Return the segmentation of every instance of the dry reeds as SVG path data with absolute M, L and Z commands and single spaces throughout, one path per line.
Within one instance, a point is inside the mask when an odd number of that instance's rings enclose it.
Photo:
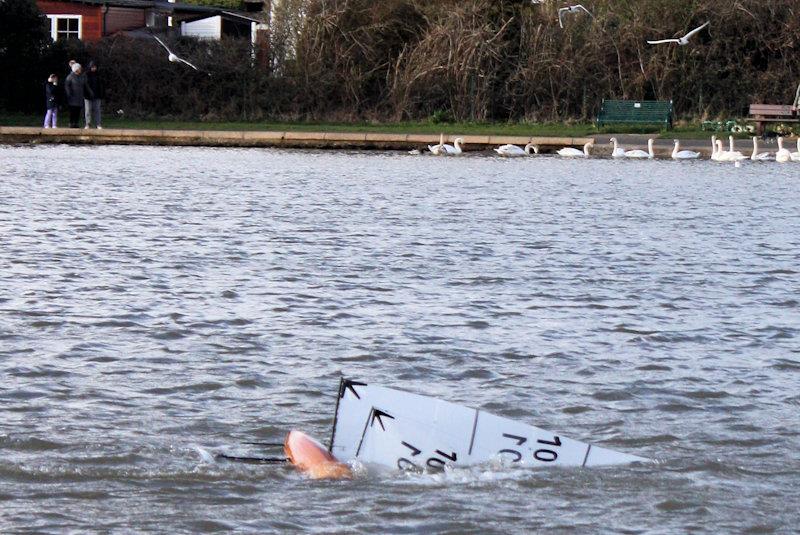
M 733 0 L 584 0 L 595 18 L 580 14 L 567 16 L 563 30 L 558 24 L 556 1 L 537 4 L 515 0 L 284 0 L 274 19 L 270 41 L 253 60 L 248 44 L 229 41 L 211 44 L 186 40 L 176 44 L 181 52 L 213 73 L 210 78 L 186 73 L 165 62 L 160 50 L 145 41 L 119 38 L 105 40 L 88 52 L 105 64 L 111 105 L 144 115 L 239 119 L 280 118 L 414 120 L 434 116 L 459 120 L 496 121 L 593 120 L 603 98 L 673 100 L 678 117 L 700 117 L 744 114 L 750 102 L 790 103 L 800 79 L 800 55 L 796 54 L 800 31 L 800 5 L 797 0 Z M 688 46 L 648 45 L 645 40 L 678 36 L 706 21 L 712 22 Z

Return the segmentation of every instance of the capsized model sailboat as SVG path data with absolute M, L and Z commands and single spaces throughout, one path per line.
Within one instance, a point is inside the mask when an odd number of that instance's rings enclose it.
M 287 436 L 284 443 L 284 451 L 289 462 L 301 471 L 307 473 L 312 479 L 344 479 L 352 477 L 352 472 L 347 465 L 336 460 L 330 452 L 321 444 L 307 435 L 294 429 Z
M 335 461 L 355 461 L 399 470 L 471 466 L 499 459 L 530 466 L 586 467 L 624 464 L 647 461 L 647 459 L 585 443 L 533 426 L 442 400 L 346 379 L 341 380 L 329 452 Z M 287 447 L 287 455 L 291 458 L 291 451 Z

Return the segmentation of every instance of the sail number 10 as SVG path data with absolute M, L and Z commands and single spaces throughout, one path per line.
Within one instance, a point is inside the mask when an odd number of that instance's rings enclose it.
M 543 462 L 552 462 L 557 460 L 559 454 L 554 449 L 562 445 L 559 436 L 554 436 L 552 441 L 540 439 L 535 442 L 545 446 L 551 446 L 553 449 L 549 448 L 541 448 L 536 450 L 533 455 L 536 460 Z M 500 454 L 508 454 L 514 457 L 512 462 L 520 462 L 523 456 L 521 452 L 515 449 L 503 449 L 498 452 Z M 503 437 L 510 439 L 516 442 L 516 446 L 521 446 L 528 440 L 527 438 L 511 434 L 503 433 Z

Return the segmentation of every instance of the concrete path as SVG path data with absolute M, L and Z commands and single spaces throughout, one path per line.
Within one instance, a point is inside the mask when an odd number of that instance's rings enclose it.
M 122 144 L 255 147 L 290 147 L 295 148 L 405 150 L 418 149 L 427 151 L 427 146 L 439 143 L 440 135 L 424 134 L 412 134 L 296 132 L 184 130 L 84 129 L 20 127 L 0 127 L 0 143 L 57 143 L 80 144 Z M 445 142 L 452 144 L 457 137 L 464 139 L 464 151 L 489 150 L 504 144 L 513 144 L 524 146 L 528 143 L 534 143 L 547 152 L 566 146 L 581 147 L 592 138 L 503 136 L 466 135 L 462 136 L 445 135 Z

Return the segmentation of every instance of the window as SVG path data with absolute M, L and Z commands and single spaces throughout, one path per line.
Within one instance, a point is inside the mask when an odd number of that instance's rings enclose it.
M 54 41 L 69 39 L 81 39 L 82 35 L 82 15 L 48 15 L 51 25 L 51 36 Z

